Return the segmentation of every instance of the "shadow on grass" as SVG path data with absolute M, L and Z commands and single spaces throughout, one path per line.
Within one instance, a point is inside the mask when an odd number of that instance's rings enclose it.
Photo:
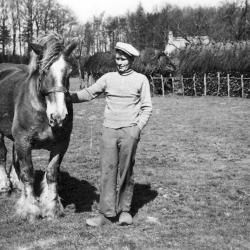
M 77 213 L 91 211 L 92 209 L 93 202 L 99 200 L 99 195 L 96 194 L 97 189 L 92 185 L 88 182 L 84 180 L 80 180 L 71 176 L 66 172 L 61 171 L 63 172 L 60 172 L 59 185 L 59 194 L 64 208 L 68 206 L 69 205 L 73 205 L 75 208 L 75 212 L 79 212 Z M 35 172 L 35 192 L 37 196 L 39 196 L 41 192 L 40 186 L 42 179 L 44 175 L 44 171 L 39 170 Z
M 99 201 L 99 196 L 97 193 L 97 189 L 92 185 L 88 182 L 84 180 L 80 180 L 71 176 L 66 172 L 60 172 L 59 190 L 59 194 L 62 200 L 63 207 L 66 207 L 73 204 L 75 208 L 75 212 L 85 212 L 92 211 L 92 206 L 95 201 Z M 134 189 L 134 193 L 133 195 L 131 212 L 133 216 L 138 212 L 138 210 L 151 201 L 155 199 L 159 192 L 152 190 L 150 184 L 144 184 L 136 183 Z M 41 191 L 40 186 L 44 173 L 44 171 L 39 170 L 35 172 L 35 192 L 37 196 L 40 196 Z
M 133 216 L 137 213 L 138 213 L 138 210 L 151 201 L 155 199 L 158 194 L 158 192 L 154 190 L 152 190 L 150 184 L 142 184 L 136 183 L 134 188 L 134 192 L 132 201 L 132 205 L 131 212 Z

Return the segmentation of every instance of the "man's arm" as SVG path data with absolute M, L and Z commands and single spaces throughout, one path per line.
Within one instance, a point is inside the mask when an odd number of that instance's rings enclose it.
M 152 113 L 152 105 L 150 89 L 149 83 L 147 78 L 145 76 L 145 80 L 143 82 L 141 92 L 141 113 L 139 117 L 138 124 L 137 122 L 138 127 L 142 130 L 146 125 Z
M 99 95 L 105 90 L 106 84 L 105 75 L 100 78 L 94 84 L 87 88 L 83 89 L 79 91 L 74 92 L 70 92 L 70 96 L 72 103 L 77 103 L 89 101 L 95 98 Z
M 70 92 L 70 96 L 72 103 L 77 103 L 89 101 L 93 99 L 94 97 L 88 92 L 87 88 L 76 92 Z

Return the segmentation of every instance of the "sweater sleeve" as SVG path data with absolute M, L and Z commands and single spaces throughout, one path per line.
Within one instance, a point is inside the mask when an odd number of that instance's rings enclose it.
M 105 91 L 106 85 L 106 76 L 104 75 L 95 82 L 94 84 L 89 87 L 76 92 L 70 92 L 70 96 L 73 103 L 77 103 L 89 101 L 95 98 L 103 92 Z
M 152 113 L 152 106 L 150 89 L 149 82 L 147 78 L 145 76 L 145 79 L 142 84 L 141 93 L 141 111 L 138 122 L 137 124 L 140 129 L 143 129 L 146 125 Z

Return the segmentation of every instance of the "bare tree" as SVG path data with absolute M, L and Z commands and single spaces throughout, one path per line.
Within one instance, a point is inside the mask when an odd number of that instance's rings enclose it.
M 9 6 L 8 6 L 10 14 L 11 23 L 12 27 L 12 54 L 15 55 L 16 53 L 17 34 L 18 24 L 18 20 L 19 18 L 17 8 L 18 4 L 18 0 L 9 0 L 8 2 Z
M 104 12 L 97 17 L 94 17 L 93 26 L 94 37 L 95 43 L 95 52 L 99 52 L 104 51 L 106 41 L 105 40 L 106 37 L 104 23 Z
M 87 22 L 84 26 L 84 44 L 86 48 L 86 54 L 89 55 L 94 53 L 94 32 L 92 26 L 93 25 L 89 22 Z
M 239 15 L 238 27 L 238 31 L 236 35 L 236 40 L 244 40 L 246 39 L 247 23 L 248 4 L 248 0 L 245 0 L 244 2 L 244 6 L 242 7 L 240 17 Z
M 10 31 L 8 25 L 7 27 L 8 15 L 8 6 L 6 1 L 4 0 L 0 0 L 0 9 L 1 13 L 0 20 L 0 43 L 2 46 L 2 54 L 4 57 L 5 53 L 6 46 L 10 41 Z
M 33 29 L 34 13 L 36 12 L 36 8 L 37 6 L 35 0 L 23 0 L 22 3 L 21 7 L 23 23 L 22 24 L 23 29 L 22 31 L 22 35 L 23 41 L 27 43 L 31 43 L 33 40 L 33 34 L 34 30 Z M 28 55 L 30 51 L 30 48 L 28 45 Z

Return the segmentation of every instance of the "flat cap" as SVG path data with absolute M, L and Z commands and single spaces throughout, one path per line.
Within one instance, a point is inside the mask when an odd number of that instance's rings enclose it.
M 117 42 L 115 48 L 116 49 L 120 50 L 129 55 L 129 56 L 133 56 L 138 57 L 140 55 L 139 51 L 130 44 L 121 42 Z

